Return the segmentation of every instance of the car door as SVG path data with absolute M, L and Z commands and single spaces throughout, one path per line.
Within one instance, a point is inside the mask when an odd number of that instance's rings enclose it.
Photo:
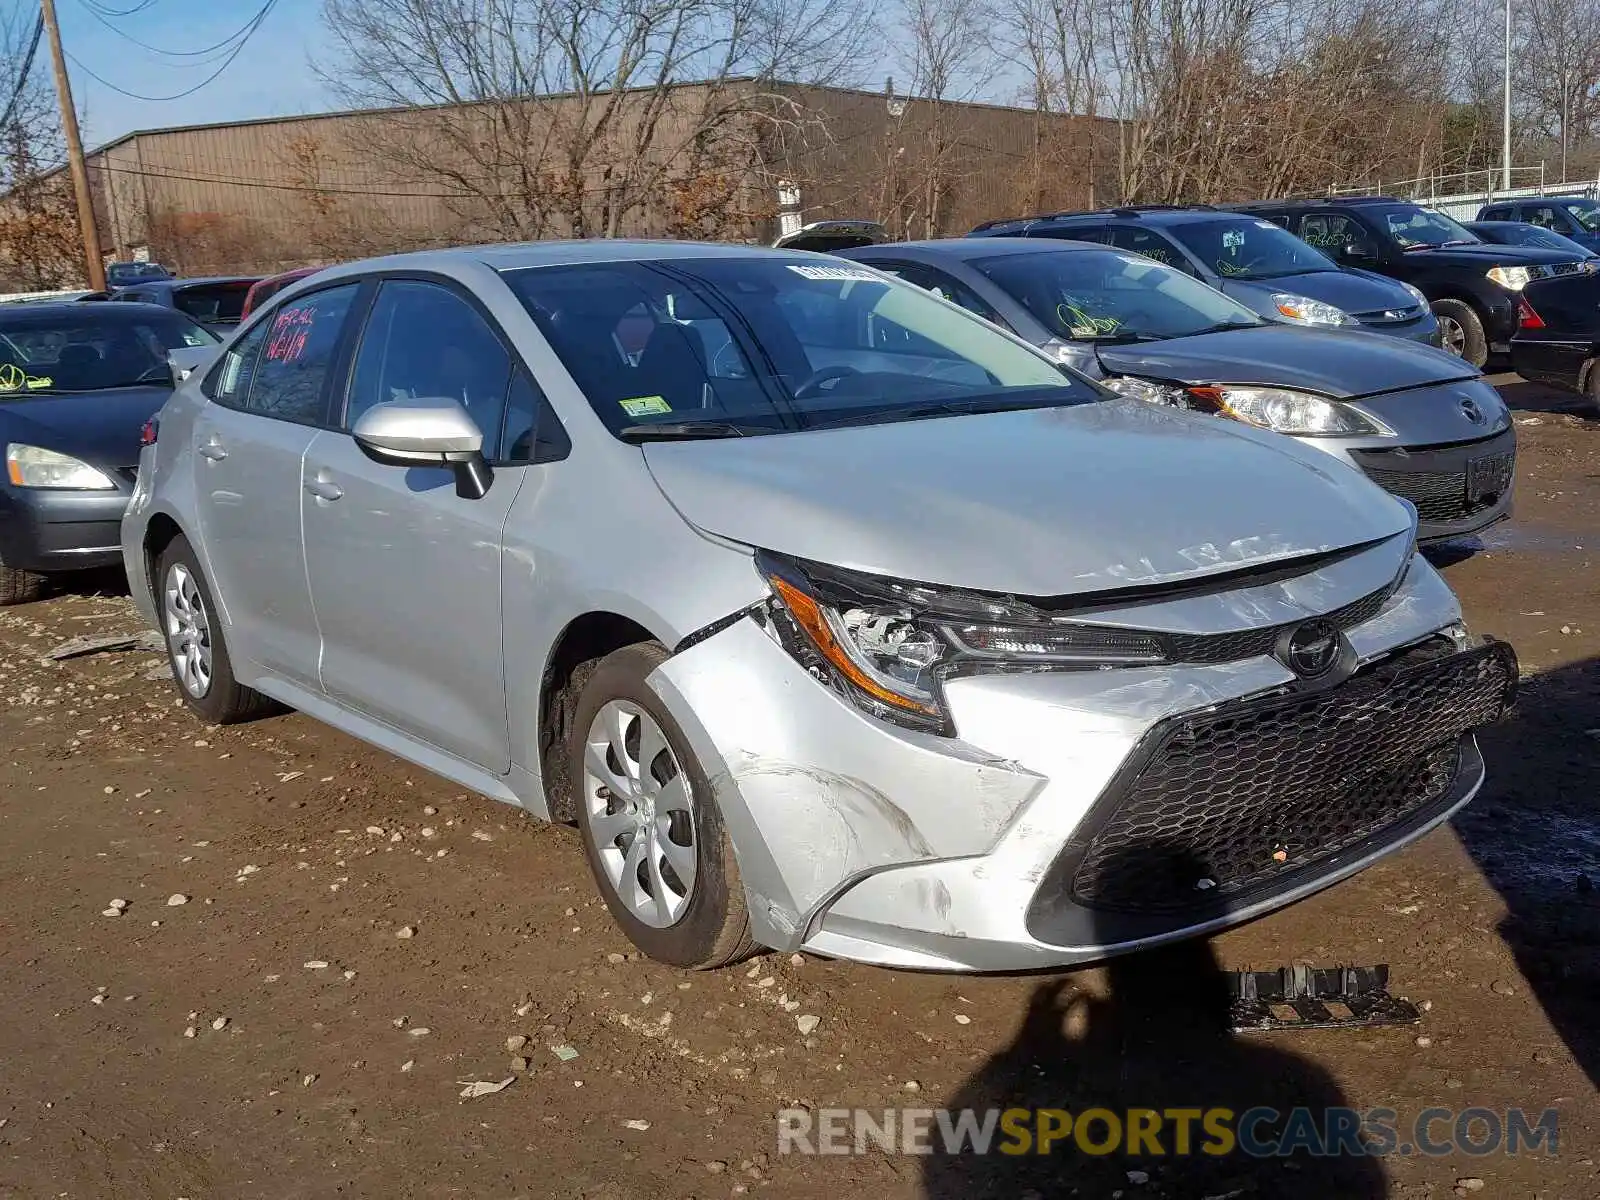
M 322 638 L 321 685 L 329 699 L 484 770 L 505 774 L 510 764 L 501 635 L 501 538 L 509 509 L 531 466 L 527 431 L 506 430 L 509 393 L 516 411 L 527 411 L 530 383 L 496 324 L 462 292 L 442 281 L 388 277 L 378 287 L 355 354 L 339 428 L 317 434 L 306 455 L 302 502 L 306 568 Z M 484 455 L 494 465 L 491 486 L 480 500 L 458 496 L 452 469 L 384 465 L 368 459 L 349 432 L 361 415 L 379 402 L 421 397 L 453 399 L 464 406 L 484 434 Z
M 300 532 L 301 470 L 305 451 L 327 417 L 328 377 L 360 285 L 348 284 L 307 295 L 263 318 L 222 356 L 201 387 L 210 400 L 194 424 L 194 469 L 201 530 L 212 581 L 231 622 L 230 650 L 263 669 L 315 689 L 320 641 L 306 580 Z

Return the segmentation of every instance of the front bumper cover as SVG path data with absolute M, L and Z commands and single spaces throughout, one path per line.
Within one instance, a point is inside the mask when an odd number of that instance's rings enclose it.
M 1387 827 L 1271 888 L 1230 898 L 1225 910 L 1168 917 L 1126 939 L 1104 922 L 1080 936 L 1036 919 L 1053 871 L 1142 743 L 1166 720 L 1203 713 L 1294 685 L 1296 677 L 1270 655 L 1204 666 L 974 676 L 949 680 L 947 695 L 958 738 L 917 734 L 871 721 L 806 673 L 753 621 L 746 618 L 668 659 L 651 678 L 706 769 L 739 861 L 757 939 L 780 950 L 805 946 L 820 953 L 897 966 L 962 970 L 1002 970 L 1069 965 L 1230 924 L 1280 906 L 1344 877 L 1437 824 L 1475 792 L 1483 776 L 1474 746 L 1465 742 L 1449 795 L 1409 822 Z M 1431 636 L 1460 618 L 1455 598 L 1430 566 L 1416 558 L 1383 611 L 1344 634 L 1355 663 L 1366 665 Z M 1350 563 L 1328 570 L 1319 587 L 1348 571 L 1351 586 L 1370 587 Z M 1237 608 L 1260 615 L 1259 596 Z

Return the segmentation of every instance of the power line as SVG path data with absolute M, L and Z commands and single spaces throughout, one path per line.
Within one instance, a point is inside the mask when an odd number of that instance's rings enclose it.
M 206 48 L 190 51 L 168 50 L 139 39 L 113 23 L 92 0 L 78 0 L 97 22 L 120 37 L 141 48 L 157 54 L 177 58 L 205 58 L 232 45 L 235 40 L 252 32 L 252 26 L 259 23 L 264 13 L 259 13 L 244 25 L 220 41 Z M 124 15 L 140 11 L 136 9 Z
M 94 0 L 84 0 L 86 6 L 97 12 L 108 16 L 119 17 L 134 15 L 153 6 L 156 0 L 142 0 L 133 7 L 125 10 L 113 9 Z
M 159 103 L 183 99 L 207 86 L 221 75 L 233 63 L 248 44 L 251 38 L 280 0 L 266 0 L 262 8 L 243 32 L 243 36 L 217 69 L 195 86 L 171 96 L 148 96 L 130 91 L 110 82 L 95 72 L 70 52 L 63 52 L 78 68 L 105 87 L 123 96 L 142 101 Z
M 0 116 L 0 129 L 9 126 L 27 84 L 44 31 L 44 18 L 41 10 L 27 51 L 19 71 L 15 89 L 7 105 L 3 116 Z

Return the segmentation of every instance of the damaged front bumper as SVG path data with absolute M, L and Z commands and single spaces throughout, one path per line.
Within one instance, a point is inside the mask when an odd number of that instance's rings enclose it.
M 977 675 L 948 680 L 944 691 L 956 737 L 917 732 L 870 719 L 808 673 L 752 618 L 741 619 L 668 659 L 651 678 L 706 770 L 736 852 L 757 939 L 770 946 L 910 968 L 984 971 L 1069 965 L 1222 928 L 1296 900 L 1355 872 L 1439 824 L 1477 792 L 1485 772 L 1470 730 L 1499 716 L 1516 682 L 1515 660 L 1506 647 L 1465 647 L 1455 598 L 1420 556 L 1378 612 L 1343 630 L 1354 672 L 1323 688 L 1307 685 L 1270 653 L 1217 664 Z M 1359 557 L 1298 580 L 1141 608 L 1137 617 L 1179 627 L 1200 615 L 1243 628 L 1298 606 L 1301 618 L 1330 612 L 1370 586 L 1372 565 Z

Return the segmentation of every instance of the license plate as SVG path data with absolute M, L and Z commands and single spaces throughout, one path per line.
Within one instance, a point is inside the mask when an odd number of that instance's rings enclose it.
M 1511 484 L 1514 465 L 1514 456 L 1511 452 L 1470 459 L 1467 465 L 1466 488 L 1469 500 L 1478 500 L 1491 496 L 1503 494 Z

